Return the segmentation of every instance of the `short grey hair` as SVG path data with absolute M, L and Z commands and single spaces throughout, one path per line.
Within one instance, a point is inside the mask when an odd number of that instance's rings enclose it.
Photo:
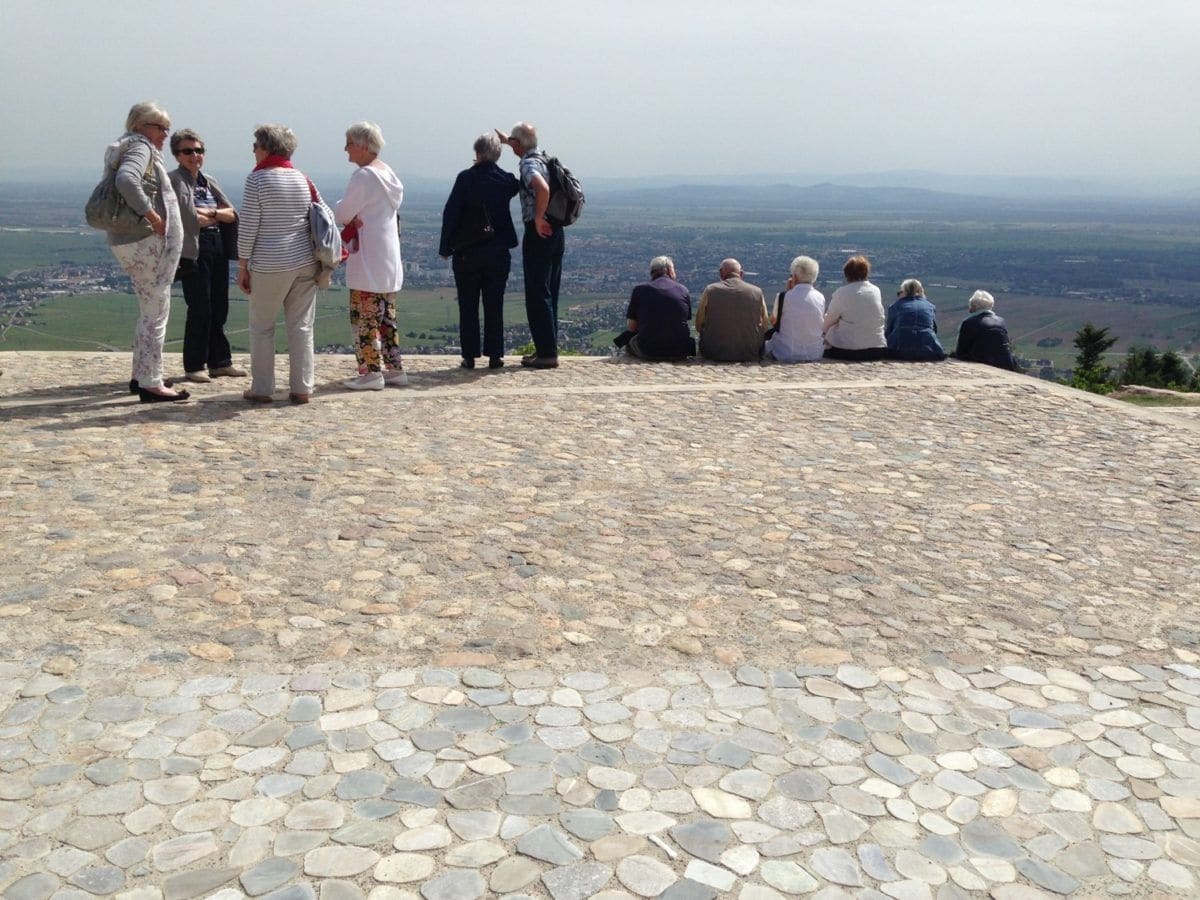
M 345 134 L 347 142 L 365 148 L 371 153 L 378 155 L 385 145 L 381 130 L 377 124 L 367 121 L 362 121 L 353 124 L 347 128 Z
M 924 297 L 924 288 L 920 281 L 914 278 L 903 280 L 900 287 L 900 292 L 902 297 Z
M 538 136 L 536 127 L 530 123 L 524 122 L 519 122 L 513 126 L 510 134 L 510 138 L 516 141 L 525 150 L 530 150 L 538 147 Z
M 255 142 L 259 148 L 265 150 L 269 155 L 278 156 L 290 159 L 298 146 L 298 140 L 292 129 L 278 124 L 268 123 L 257 126 L 254 132 Z
M 156 101 L 149 100 L 136 103 L 130 108 L 125 124 L 126 132 L 131 132 L 144 125 L 155 124 L 170 128 L 170 116 Z
M 667 274 L 674 269 L 674 263 L 670 256 L 660 255 L 651 260 L 650 267 L 650 274 L 652 278 L 661 276 Z
M 981 310 L 993 310 L 995 302 L 992 294 L 983 290 L 978 290 L 974 292 L 969 301 L 969 312 L 975 312 Z
M 477 161 L 484 161 L 495 162 L 500 158 L 502 145 L 498 136 L 493 132 L 485 132 L 478 137 L 473 144 L 473 148 Z
M 726 258 L 721 263 L 719 271 L 723 279 L 727 274 L 740 276 L 742 273 L 742 266 L 738 260 L 733 258 Z
M 793 259 L 790 266 L 790 273 L 799 283 L 814 284 L 819 274 L 820 268 L 818 263 L 814 258 L 802 255 Z
M 170 148 L 172 155 L 178 155 L 180 145 L 185 141 L 191 141 L 203 145 L 204 142 L 200 135 L 194 130 L 189 128 L 185 128 L 173 133 L 170 138 Z

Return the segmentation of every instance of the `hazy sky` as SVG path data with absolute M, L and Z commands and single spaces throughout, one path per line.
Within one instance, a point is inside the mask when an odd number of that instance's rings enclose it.
M 132 102 L 157 98 L 179 126 L 199 129 L 211 150 L 208 165 L 217 172 L 248 169 L 254 124 L 272 120 L 290 125 L 300 137 L 296 163 L 317 173 L 341 170 L 344 127 L 364 117 L 379 122 L 389 143 L 383 155 L 401 175 L 448 177 L 468 163 L 475 135 L 526 118 L 539 126 L 544 148 L 562 157 L 577 173 L 610 176 L 871 172 L 916 168 L 958 174 L 1088 177 L 1194 175 L 1200 166 L 1200 5 L 1191 0 L 869 0 L 858 3 L 748 0 L 573 0 L 322 2 L 303 0 L 0 0 L 0 177 L 55 177 L 98 171 L 103 145 L 117 136 Z

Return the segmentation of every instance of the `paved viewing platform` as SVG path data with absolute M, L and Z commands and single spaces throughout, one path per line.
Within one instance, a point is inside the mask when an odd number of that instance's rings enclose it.
M 649 365 L 621 359 L 566 359 L 557 371 L 458 369 L 456 358 L 409 358 L 410 386 L 362 394 L 342 389 L 352 358 L 317 356 L 317 395 L 303 407 L 287 403 L 285 355 L 273 405 L 245 403 L 246 378 L 193 386 L 188 404 L 141 404 L 127 394 L 128 354 L 0 353 L 0 894 L 12 900 L 89 897 L 458 900 L 481 897 L 630 898 L 1193 896 L 1200 894 L 1200 415 L 1138 408 L 990 368 L 965 364 Z

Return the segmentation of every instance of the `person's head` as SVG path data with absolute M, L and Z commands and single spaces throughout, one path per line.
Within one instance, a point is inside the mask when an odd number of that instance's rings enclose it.
M 790 273 L 797 283 L 814 284 L 819 274 L 819 264 L 811 257 L 801 255 L 793 259 L 790 266 Z
M 530 123 L 524 122 L 519 122 L 513 126 L 509 136 L 509 144 L 519 157 L 538 147 L 538 136 L 536 127 Z
M 902 282 L 897 296 L 903 298 L 924 297 L 924 291 L 923 286 L 919 280 L 915 279 L 907 279 Z
M 486 132 L 477 137 L 473 145 L 476 163 L 485 162 L 496 162 L 501 156 L 501 142 L 498 136 L 493 132 Z
M 170 138 L 170 151 L 182 168 L 194 175 L 199 172 L 204 162 L 205 147 L 202 139 L 198 133 L 192 129 L 186 128 L 173 133 Z
M 142 101 L 133 105 L 130 109 L 125 124 L 126 131 L 141 134 L 151 141 L 157 148 L 161 150 L 170 131 L 171 120 L 169 114 L 154 101 Z
M 368 164 L 374 160 L 381 151 L 385 143 L 379 126 L 371 122 L 363 121 L 349 126 L 345 133 L 346 142 L 344 148 L 347 153 L 348 161 L 360 166 Z
M 870 262 L 865 256 L 857 255 L 848 259 L 843 268 L 844 277 L 847 282 L 854 282 L 865 281 L 869 277 L 870 271 Z
M 723 280 L 732 277 L 740 277 L 742 274 L 742 267 L 739 261 L 733 258 L 728 258 L 722 261 L 719 271 L 719 277 Z
M 993 309 L 995 301 L 993 295 L 986 291 L 982 290 L 977 290 L 972 295 L 969 301 L 969 312 L 972 313 L 985 310 L 989 311 Z
M 660 255 L 651 260 L 650 267 L 650 275 L 652 279 L 664 276 L 674 279 L 676 274 L 673 260 L 668 256 L 664 255 Z
M 290 159 L 298 145 L 298 141 L 291 129 L 282 125 L 269 123 L 260 125 L 254 130 L 254 143 L 253 147 L 256 160 L 260 162 L 267 156 L 275 156 Z

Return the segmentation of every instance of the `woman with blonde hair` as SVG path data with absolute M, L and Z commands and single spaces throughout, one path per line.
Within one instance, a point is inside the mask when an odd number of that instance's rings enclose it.
M 125 205 L 145 222 L 143 230 L 130 234 L 108 231 L 108 243 L 118 263 L 132 281 L 139 308 L 133 350 L 132 376 L 128 388 L 143 402 L 169 402 L 189 399 L 188 391 L 169 388 L 163 381 L 162 351 L 170 309 L 171 288 L 182 249 L 183 234 L 178 203 L 160 152 L 170 131 L 170 116 L 154 101 L 142 101 L 131 106 L 125 124 L 125 133 L 106 149 L 105 166 L 115 172 L 114 185 Z

